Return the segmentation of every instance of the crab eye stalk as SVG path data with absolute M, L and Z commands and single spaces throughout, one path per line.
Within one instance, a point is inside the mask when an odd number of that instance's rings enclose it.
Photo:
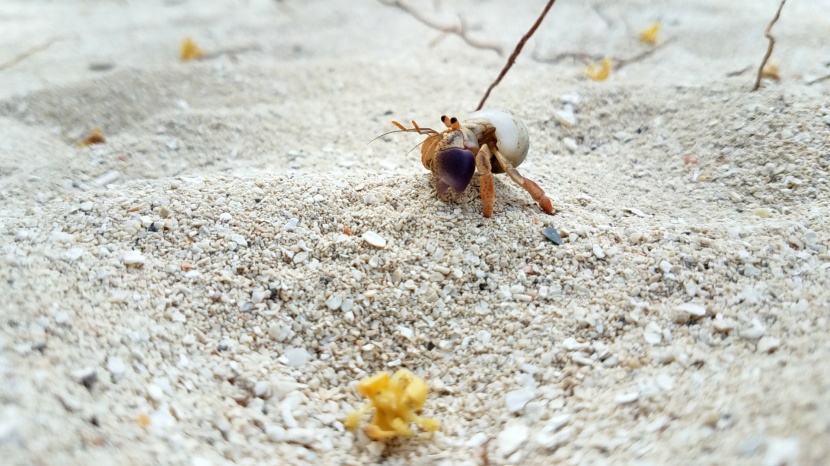
M 468 186 L 475 171 L 475 158 L 471 151 L 465 149 L 453 148 L 442 151 L 438 153 L 434 162 L 433 170 L 438 180 L 438 186 L 439 194 L 443 196 L 447 194 L 447 189 L 451 187 L 457 193 L 462 193 Z

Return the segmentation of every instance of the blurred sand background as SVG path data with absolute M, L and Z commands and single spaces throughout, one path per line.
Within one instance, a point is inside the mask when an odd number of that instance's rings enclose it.
M 830 72 L 830 0 L 790 1 L 773 30 L 781 79 L 749 93 L 767 43 L 762 34 L 779 3 L 775 1 L 559 1 L 487 103 L 522 117 L 531 135 L 530 156 L 519 170 L 546 190 L 558 213 L 547 217 L 521 189 L 499 176 L 494 218 L 482 218 L 477 182 L 454 204 L 438 200 L 417 151 L 406 153 L 422 138 L 397 134 L 366 144 L 398 120 L 436 127 L 442 114 L 462 116 L 474 108 L 506 59 L 429 28 L 400 10 L 375 1 L 5 1 L 0 4 L 0 64 L 36 46 L 43 49 L 0 71 L 0 452 L 5 464 L 742 464 L 823 464 L 830 453 L 830 251 L 830 81 L 807 83 Z M 425 378 L 432 390 L 423 414 L 440 420 L 442 432 L 382 444 L 343 428 L 341 420 L 362 404 L 352 385 L 372 373 L 406 367 Z M 417 1 L 421 14 L 450 25 L 462 15 L 472 37 L 497 44 L 509 53 L 546 2 Z M 659 20 L 661 49 L 598 83 L 584 78 L 580 60 L 543 61 L 569 51 L 626 59 L 649 49 L 637 34 Z M 188 35 L 211 56 L 203 61 L 179 62 L 179 45 Z M 108 142 L 83 148 L 76 144 L 97 126 Z M 566 241 L 558 247 L 540 234 L 553 225 Z M 384 238 L 382 248 L 362 240 L 367 231 Z M 572 110 L 573 125 L 560 122 Z

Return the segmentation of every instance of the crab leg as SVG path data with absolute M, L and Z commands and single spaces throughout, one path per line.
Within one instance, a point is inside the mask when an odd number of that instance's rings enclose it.
M 525 189 L 538 204 L 545 213 L 552 215 L 554 212 L 551 201 L 545 194 L 543 190 L 533 181 L 522 176 L 518 171 L 498 150 L 494 150 L 494 154 L 499 162 L 511 179 L 517 184 Z M 482 187 L 483 190 L 483 182 Z
M 485 145 L 480 148 L 475 160 L 476 162 L 476 168 L 480 174 L 480 194 L 482 201 L 484 217 L 489 218 L 492 216 L 495 198 L 494 178 L 493 177 L 491 162 L 491 154 L 487 146 Z

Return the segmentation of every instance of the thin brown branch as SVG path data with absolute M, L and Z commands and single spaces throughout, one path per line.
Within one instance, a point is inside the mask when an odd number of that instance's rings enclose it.
M 251 51 L 257 51 L 261 50 L 261 46 L 254 44 L 250 45 L 244 45 L 235 47 L 231 47 L 210 52 L 205 53 L 199 60 L 205 60 L 217 58 L 223 55 L 228 55 L 233 57 L 239 54 Z
M 769 42 L 767 50 L 759 67 L 754 85 L 751 91 L 757 91 L 760 87 L 763 75 L 763 71 L 773 51 L 775 40 L 771 33 L 772 28 L 779 18 L 782 10 L 787 0 L 782 0 L 774 16 L 763 33 Z
M 828 74 L 811 80 L 806 83 L 808 85 L 812 85 L 826 80 L 830 80 L 830 74 Z
M 548 58 L 542 58 L 534 55 L 534 59 L 540 62 L 554 64 L 569 58 L 579 60 L 585 63 L 595 62 L 604 58 L 606 56 L 581 52 L 564 52 Z M 612 68 L 617 70 L 633 63 L 642 61 L 649 57 L 665 46 L 673 42 L 675 38 L 671 38 L 636 55 L 626 58 L 612 58 Z
M 405 12 L 423 24 L 431 28 L 446 34 L 453 34 L 458 36 L 469 45 L 475 48 L 492 50 L 500 56 L 504 54 L 503 48 L 495 44 L 474 39 L 469 37 L 466 23 L 462 20 L 457 25 L 449 26 L 443 25 L 423 15 L 415 8 L 401 0 L 378 0 L 384 5 L 398 8 Z
M 629 58 L 614 60 L 613 63 L 613 68 L 618 70 L 630 64 L 638 62 L 643 60 L 649 57 L 663 47 L 669 44 L 674 41 L 674 38 L 670 38 L 656 46 Z
M 548 58 L 544 58 L 535 53 L 532 58 L 536 61 L 544 63 L 556 64 L 566 59 L 572 59 L 581 61 L 584 63 L 588 63 L 600 60 L 605 56 L 581 52 L 563 52 Z
M 10 60 L 2 63 L 0 63 L 0 71 L 10 68 L 16 65 L 26 59 L 37 53 L 47 49 L 55 42 L 61 38 L 55 37 L 44 43 L 37 46 L 31 48 L 19 54 Z
M 507 72 L 512 66 L 527 41 L 533 34 L 541 23 L 548 12 L 554 4 L 556 0 L 549 0 L 545 7 L 535 22 L 519 42 L 508 59 L 507 63 L 493 83 L 487 89 L 476 110 L 480 110 L 483 106 L 493 88 L 500 82 Z
M 749 65 L 744 68 L 730 72 L 726 73 L 726 77 L 736 77 L 741 75 L 752 69 L 752 65 Z

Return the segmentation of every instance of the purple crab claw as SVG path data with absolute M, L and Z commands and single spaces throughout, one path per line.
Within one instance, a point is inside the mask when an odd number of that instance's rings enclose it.
M 438 179 L 438 186 L 439 194 L 443 196 L 447 193 L 447 189 L 451 187 L 457 193 L 463 192 L 468 186 L 475 171 L 475 158 L 471 151 L 464 149 L 453 148 L 442 151 L 437 156 L 435 162 L 435 174 Z

